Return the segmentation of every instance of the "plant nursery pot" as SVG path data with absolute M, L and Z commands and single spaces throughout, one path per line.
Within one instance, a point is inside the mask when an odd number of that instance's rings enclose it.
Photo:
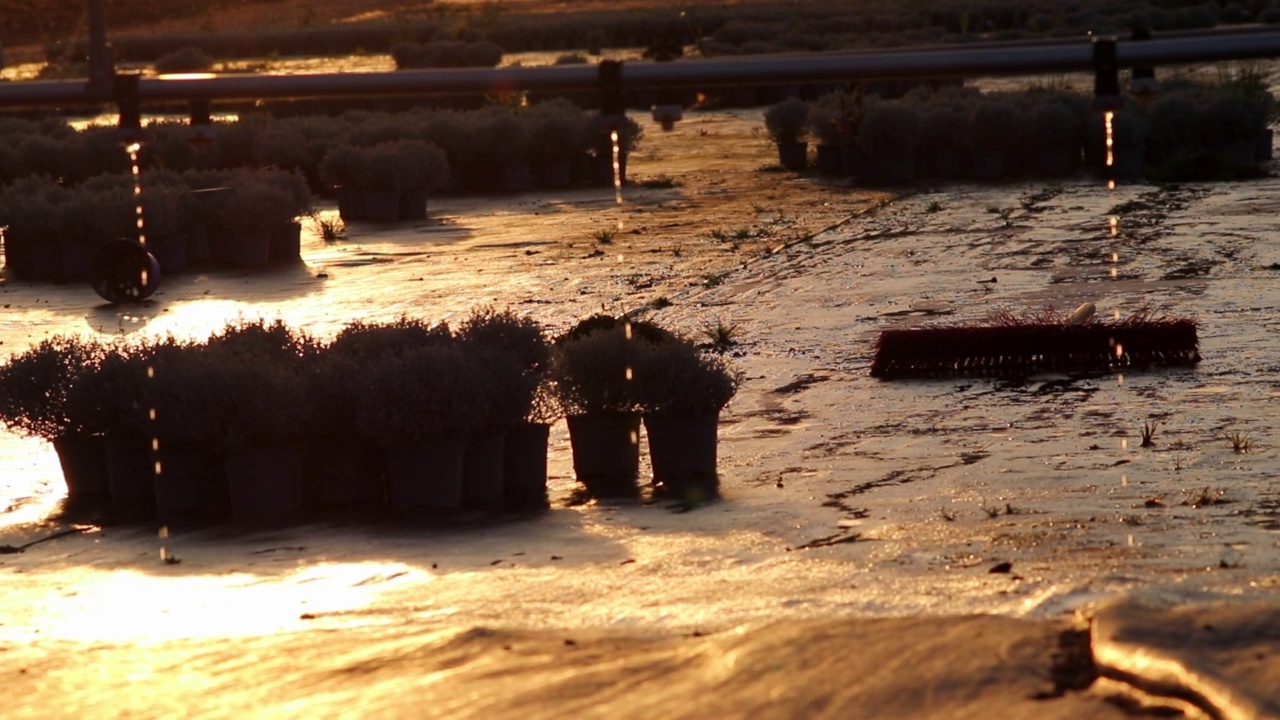
M 529 190 L 533 187 L 533 183 L 531 167 L 528 162 L 514 162 L 503 166 L 500 170 L 500 189 L 505 192 L 521 192 Z
M 913 181 L 916 176 L 916 162 L 915 155 L 909 156 L 896 156 L 877 158 L 873 163 L 875 180 L 882 183 L 891 184 L 898 184 Z
M 504 450 L 506 433 L 502 431 L 482 431 L 469 439 L 465 448 L 463 472 L 462 508 L 490 512 L 501 512 L 504 508 Z
M 213 257 L 210 245 L 210 238 L 208 226 L 202 223 L 193 224 L 187 234 L 187 253 L 186 258 L 187 262 L 193 264 L 207 262 Z
M 148 240 L 148 247 L 159 263 L 162 271 L 166 275 L 175 274 L 185 272 L 188 261 L 188 237 L 184 234 L 173 233 Z
M 943 147 L 934 152 L 931 157 L 927 159 L 926 166 L 930 166 L 925 174 L 941 179 L 957 179 L 963 177 L 965 173 L 966 161 L 965 153 L 958 148 L 950 147 Z
M 509 512 L 536 512 L 549 508 L 547 493 L 547 459 L 550 424 L 528 424 L 513 427 L 508 429 L 503 448 L 503 495 L 504 509 Z
M 592 496 L 599 498 L 620 497 L 635 497 L 638 493 L 639 433 L 641 418 L 640 413 L 602 413 L 567 417 L 575 475 Z
M 218 454 L 196 445 L 184 443 L 162 442 L 156 454 L 158 469 L 154 478 L 154 488 L 157 518 L 162 524 L 171 526 L 200 525 L 226 521 L 230 513 L 230 497 L 223 462 Z
M 257 526 L 279 526 L 295 521 L 301 516 L 305 499 L 304 476 L 305 461 L 301 446 L 282 446 L 247 450 L 226 455 L 224 465 L 230 499 L 232 520 L 238 524 Z
M 1007 170 L 1007 161 L 1006 154 L 1002 151 L 984 151 L 975 153 L 971 160 L 971 174 L 974 179 L 985 181 L 992 181 L 999 180 L 1005 177 Z
M 269 228 L 269 243 L 268 258 L 270 263 L 288 263 L 298 261 L 301 255 L 301 241 L 302 227 L 300 222 L 293 221 Z
M 88 243 L 64 238 L 59 238 L 57 245 L 59 256 L 59 279 L 84 279 L 90 277 L 92 272 L 92 261 L 93 249 Z
M 356 187 L 340 186 L 336 188 L 336 198 L 341 219 L 345 222 L 359 221 L 367 219 L 367 216 L 364 191 Z
M 844 176 L 848 174 L 845 161 L 845 153 L 843 147 L 838 145 L 821 143 L 816 146 L 815 166 L 818 172 L 823 175 L 830 176 Z
M 1041 175 L 1052 177 L 1061 177 L 1070 175 L 1075 172 L 1079 164 L 1080 152 L 1079 148 L 1067 147 L 1050 147 L 1041 149 L 1036 158 L 1037 162 L 1037 169 Z
M 58 245 L 55 241 L 32 237 L 19 233 L 6 233 L 4 245 L 5 251 L 6 268 L 11 270 L 20 278 L 26 280 L 55 280 L 61 275 L 62 269 Z
M 777 144 L 779 162 L 784 169 L 791 171 L 802 171 L 808 166 L 808 142 L 782 142 Z
M 463 472 L 466 442 L 425 442 L 388 448 L 385 454 L 388 497 L 391 506 L 400 509 L 454 510 L 460 507 L 462 498 Z
M 250 228 L 235 230 L 229 233 L 226 238 L 227 246 L 227 259 L 230 264 L 239 267 L 260 267 L 269 264 L 271 239 L 269 230 L 265 228 Z
M 1257 163 L 1257 140 L 1244 140 L 1231 143 L 1217 149 L 1216 153 L 1223 162 L 1234 167 L 1251 167 Z
M 717 451 L 719 412 L 690 417 L 646 416 L 644 421 L 656 492 L 662 496 L 680 500 L 692 506 L 718 496 Z
M 1140 179 L 1144 176 L 1145 164 L 1145 152 L 1143 148 L 1119 146 L 1115 148 L 1112 167 L 1109 172 L 1112 178 L 1129 180 Z M 1104 176 L 1107 172 L 1106 168 L 1103 168 Z
M 1260 162 L 1273 160 L 1273 152 L 1274 132 L 1271 128 L 1262 132 L 1255 141 L 1255 160 Z
M 377 446 L 361 439 L 348 437 L 330 439 L 312 444 L 306 451 L 309 468 L 307 472 L 307 499 L 309 505 L 321 510 L 354 510 L 383 506 L 386 500 L 384 456 Z
M 572 163 L 568 158 L 546 161 L 533 165 L 533 178 L 535 186 L 546 189 L 557 189 L 567 187 L 572 183 Z
M 66 436 L 55 439 L 52 443 L 58 458 L 67 487 L 68 498 L 75 499 L 99 498 L 104 501 L 109 498 L 109 484 L 104 440 L 100 434 L 87 436 Z
M 412 188 L 401 193 L 400 200 L 399 216 L 401 220 L 423 220 L 427 218 L 429 191 L 425 186 L 417 188 Z
M 132 514 L 151 516 L 155 514 L 155 473 L 150 440 L 142 435 L 129 432 L 112 432 L 104 437 L 109 489 L 114 508 Z
M 400 218 L 400 193 L 391 191 L 364 191 L 365 219 L 370 222 L 381 223 L 388 223 L 397 222 Z

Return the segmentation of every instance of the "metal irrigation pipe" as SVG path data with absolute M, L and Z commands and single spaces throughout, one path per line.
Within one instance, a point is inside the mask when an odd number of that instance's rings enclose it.
M 1088 39 L 1029 45 L 1016 43 L 877 51 L 758 56 L 688 60 L 656 63 L 630 61 L 620 69 L 621 85 L 627 89 L 694 88 L 740 84 L 777 84 L 881 79 L 962 77 L 1040 73 L 1087 72 L 1095 69 L 1094 44 Z M 600 68 L 588 65 L 529 68 L 400 70 L 391 72 L 288 75 L 220 75 L 145 77 L 138 80 L 135 96 L 138 102 L 188 100 L 335 97 L 340 96 L 487 93 L 510 91 L 589 90 L 599 87 Z M 1279 30 L 1130 41 L 1121 38 L 1116 44 L 1116 65 L 1121 68 L 1280 57 Z M 0 106 L 47 106 L 116 101 L 111 83 L 68 80 L 0 83 Z

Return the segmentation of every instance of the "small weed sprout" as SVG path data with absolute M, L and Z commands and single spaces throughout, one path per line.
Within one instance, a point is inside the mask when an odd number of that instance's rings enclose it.
M 346 227 L 341 219 L 326 219 L 318 212 L 314 212 L 309 216 L 315 224 L 323 241 L 327 244 L 335 243 L 345 238 L 346 234 Z
M 709 236 L 714 240 L 721 242 L 727 241 L 730 237 L 724 229 L 718 228 L 709 232 Z
M 999 517 L 1002 512 L 1002 508 L 995 506 L 989 506 L 984 504 L 980 506 L 981 510 L 990 518 L 993 519 Z
M 1238 454 L 1249 453 L 1252 447 L 1252 440 L 1248 435 L 1239 431 L 1233 431 L 1223 435 L 1229 443 L 1233 451 Z
M 660 296 L 650 301 L 650 307 L 654 309 L 663 309 L 672 306 L 672 302 L 667 296 Z
M 732 238 L 737 241 L 748 240 L 755 236 L 756 234 L 751 228 L 737 228 L 732 231 Z
M 706 324 L 702 329 L 702 333 L 707 339 L 712 347 L 718 351 L 723 351 L 737 344 L 738 340 L 739 326 L 735 323 L 727 323 L 718 317 L 714 322 Z
M 1196 490 L 1188 490 L 1183 492 L 1183 498 L 1180 504 L 1187 507 L 1198 508 L 1214 505 L 1227 504 L 1233 502 L 1226 497 L 1226 491 L 1220 488 L 1212 489 L 1207 486 Z
M 602 229 L 596 231 L 591 234 L 591 237 L 597 244 L 604 245 L 612 244 L 617 234 L 616 230 L 610 229 Z
M 728 273 L 721 273 L 707 273 L 702 276 L 703 286 L 707 288 L 713 288 L 722 285 Z
M 1183 463 L 1181 455 L 1175 454 L 1173 468 L 1175 472 L 1180 472 L 1183 468 Z
M 991 214 L 994 214 L 999 216 L 1005 228 L 1012 227 L 1013 223 L 1012 216 L 1016 209 L 1017 208 L 1010 208 L 988 207 L 986 211 Z
M 1153 437 L 1159 425 L 1158 421 L 1149 421 L 1143 423 L 1141 431 L 1141 441 L 1140 446 L 1145 448 L 1154 446 Z
M 940 201 L 935 200 L 930 202 L 926 208 L 926 212 L 931 214 L 941 212 L 943 207 Z
M 661 175 L 654 178 L 645 179 L 640 181 L 639 186 L 650 189 L 671 189 L 679 186 L 680 184 L 677 180 L 665 175 Z

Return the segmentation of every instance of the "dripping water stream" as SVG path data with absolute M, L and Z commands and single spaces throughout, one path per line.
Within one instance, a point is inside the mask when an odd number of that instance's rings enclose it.
M 137 240 L 140 246 L 147 249 L 145 217 L 141 171 L 139 156 L 142 146 L 140 142 L 133 142 L 126 147 L 130 160 L 137 235 Z M 150 455 L 152 459 L 153 487 L 159 483 L 163 470 L 162 461 L 159 454 L 158 419 L 156 407 L 152 406 L 147 409 Z M 167 548 L 168 527 L 162 526 L 159 530 L 161 545 L 159 552 L 161 560 L 167 562 L 175 562 Z M 147 385 L 154 383 L 156 371 L 154 364 L 149 363 L 146 369 Z M 140 286 L 146 286 L 149 282 L 149 270 L 145 267 L 140 270 L 141 276 Z

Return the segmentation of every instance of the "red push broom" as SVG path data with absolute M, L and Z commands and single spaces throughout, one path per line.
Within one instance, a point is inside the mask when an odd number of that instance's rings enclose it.
M 986 325 L 970 326 L 947 325 L 882 331 L 877 342 L 870 375 L 877 378 L 932 377 L 950 375 L 1022 376 L 1047 371 L 1107 372 L 1156 366 L 1188 366 L 1199 362 L 1197 328 L 1193 319 L 1157 318 L 1145 309 L 1124 320 L 1098 321 L 1093 316 L 1093 303 L 1086 303 L 1068 317 L 1051 310 L 1029 317 L 1019 317 L 1007 312 L 995 313 Z

